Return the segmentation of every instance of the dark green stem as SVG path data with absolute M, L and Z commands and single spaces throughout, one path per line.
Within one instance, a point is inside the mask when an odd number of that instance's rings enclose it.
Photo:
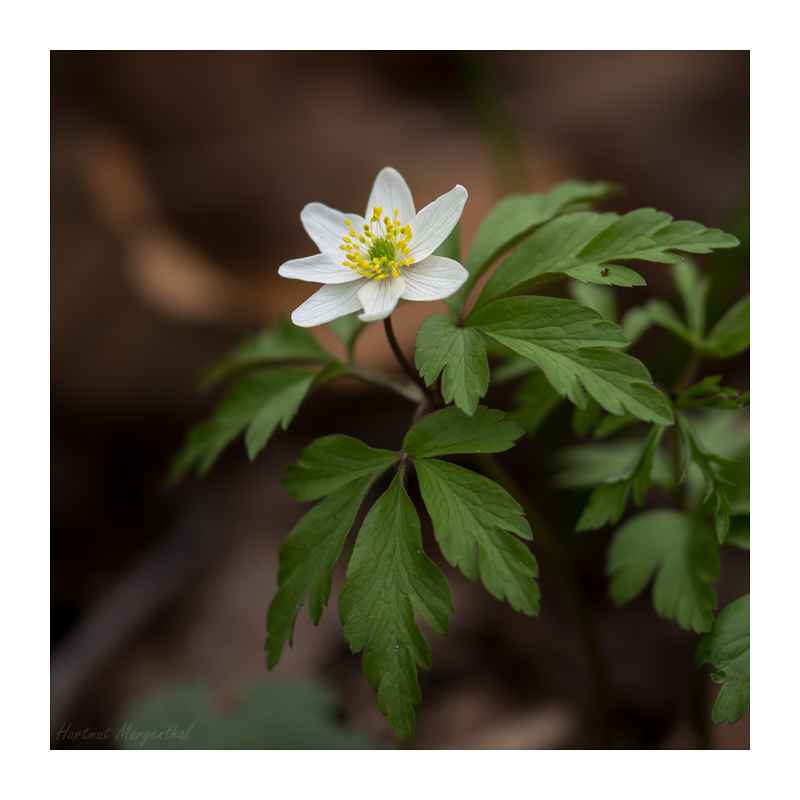
M 427 396 L 433 399 L 433 392 L 425 383 L 419 374 L 409 362 L 403 353 L 398 343 L 392 326 L 391 317 L 384 318 L 384 327 L 391 347 L 398 361 L 404 370 L 409 376 L 423 391 Z
M 613 725 L 610 700 L 611 696 L 610 682 L 605 658 L 589 605 L 568 555 L 556 535 L 552 532 L 517 484 L 493 455 L 477 454 L 472 457 L 483 473 L 506 489 L 521 505 L 530 524 L 536 544 L 558 582 L 574 616 L 591 671 L 594 710 L 597 728 L 599 749 L 614 749 Z

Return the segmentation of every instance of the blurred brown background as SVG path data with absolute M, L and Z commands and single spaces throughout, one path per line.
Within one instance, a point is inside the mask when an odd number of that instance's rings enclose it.
M 374 742 L 395 746 L 375 698 L 343 639 L 335 603 L 343 572 L 336 571 L 331 603 L 316 630 L 301 609 L 292 648 L 271 676 L 263 668 L 264 613 L 276 587 L 278 547 L 305 508 L 293 503 L 280 486 L 285 468 L 314 435 L 345 432 L 380 447 L 398 447 L 409 415 L 401 402 L 345 382 L 310 400 L 287 433 L 279 433 L 252 466 L 238 441 L 203 482 L 191 477 L 173 492 L 164 488 L 166 469 L 188 426 L 208 413 L 219 396 L 197 392 L 197 376 L 241 337 L 291 312 L 315 287 L 277 277 L 280 263 L 315 252 L 299 221 L 299 210 L 312 199 L 360 213 L 378 169 L 391 164 L 405 176 L 419 208 L 461 182 L 470 192 L 462 223 L 465 246 L 486 212 L 509 190 L 544 190 L 564 178 L 607 179 L 624 185 L 628 192 L 606 207 L 622 211 L 645 205 L 712 226 L 729 227 L 746 196 L 749 165 L 749 53 L 741 51 L 427 53 L 423 52 L 53 52 L 51 56 L 51 403 L 53 726 L 104 729 L 124 718 L 131 705 L 158 687 L 188 679 L 204 682 L 223 707 L 235 706 L 243 682 L 315 678 L 334 688 L 337 719 Z M 434 672 L 421 674 L 423 696 L 414 743 L 417 747 L 542 748 L 592 746 L 584 722 L 588 688 L 582 655 L 563 601 L 543 568 L 543 613 L 536 621 L 517 614 L 443 564 L 457 605 L 448 638 L 431 635 Z M 536 502 L 569 543 L 590 587 L 612 666 L 620 747 L 693 747 L 688 717 L 693 637 L 654 615 L 648 596 L 618 612 L 605 599 L 602 534 L 576 543 L 570 531 L 585 498 L 546 490 L 548 464 L 508 463 L 540 477 L 545 488 Z M 748 554 L 725 551 L 719 593 L 721 606 L 747 590 Z M 397 370 L 378 324 L 363 334 L 357 354 L 371 366 Z M 437 304 L 405 304 L 395 315 L 398 336 L 410 354 L 416 326 Z M 621 306 L 673 291 L 666 273 L 651 265 L 640 296 L 617 292 Z M 736 726 L 714 728 L 717 747 L 749 748 L 749 716 Z M 735 362 L 730 383 L 747 385 L 746 359 Z M 721 294 L 746 291 L 746 275 L 737 273 Z M 114 746 L 62 738 L 55 747 Z M 314 331 L 336 348 L 327 328 Z M 652 340 L 649 354 L 659 356 L 660 340 Z

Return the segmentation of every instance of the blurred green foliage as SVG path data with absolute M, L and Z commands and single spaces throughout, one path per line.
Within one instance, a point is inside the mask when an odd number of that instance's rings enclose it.
M 128 708 L 119 728 L 117 744 L 125 749 L 324 749 L 374 749 L 380 746 L 335 721 L 336 697 L 329 687 L 319 682 L 306 681 L 293 683 L 261 682 L 244 685 L 236 697 L 216 695 L 207 685 L 197 682 L 177 683 L 141 698 Z

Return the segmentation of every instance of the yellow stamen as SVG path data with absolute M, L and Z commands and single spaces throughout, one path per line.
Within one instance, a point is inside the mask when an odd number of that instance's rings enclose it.
M 344 244 L 339 247 L 346 253 L 347 262 L 342 262 L 352 269 L 356 269 L 359 275 L 376 280 L 381 280 L 388 277 L 401 277 L 402 269 L 414 262 L 409 256 L 412 233 L 410 226 L 401 222 L 399 218 L 399 209 L 393 209 L 393 219 L 388 215 L 381 218 L 382 207 L 374 206 L 369 224 L 363 224 L 363 234 L 354 230 L 350 220 L 344 220 L 349 236 L 342 236 Z

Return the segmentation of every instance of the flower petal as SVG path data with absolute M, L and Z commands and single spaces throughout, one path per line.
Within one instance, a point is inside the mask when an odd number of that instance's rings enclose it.
M 306 205 L 301 212 L 301 221 L 306 231 L 322 253 L 338 252 L 343 238 L 348 232 L 348 227 L 345 223 L 345 218 L 353 224 L 355 230 L 361 231 L 365 221 L 360 215 L 344 213 L 317 202 L 313 202 Z
M 314 327 L 346 315 L 360 309 L 362 304 L 357 294 L 367 280 L 363 278 L 344 285 L 340 284 L 326 285 L 320 289 L 294 311 L 291 316 L 292 322 L 301 327 Z
M 307 281 L 330 284 L 338 284 L 350 282 L 359 278 L 357 271 L 345 266 L 340 253 L 321 253 L 315 255 L 286 262 L 279 268 L 278 272 L 282 277 Z
M 448 258 L 437 256 L 430 257 L 403 269 L 402 274 L 405 281 L 405 288 L 401 295 L 402 298 L 415 301 L 438 300 L 447 298 L 459 289 L 465 282 L 469 274 L 467 270 L 456 261 Z
M 365 285 L 358 291 L 358 297 L 364 309 L 364 313 L 359 315 L 360 321 L 369 322 L 386 318 L 393 312 L 405 287 L 405 282 L 403 277 L 390 277 L 383 279 L 368 279 Z
M 387 215 L 392 219 L 395 210 L 399 211 L 398 219 L 404 223 L 413 219 L 416 213 L 410 190 L 400 173 L 390 167 L 385 167 L 377 176 L 372 189 L 365 214 L 367 220 L 371 217 L 375 206 L 382 207 L 383 215 Z
M 459 220 L 468 195 L 466 189 L 459 184 L 454 189 L 439 198 L 421 210 L 409 224 L 413 235 L 409 245 L 410 254 L 416 261 L 420 261 L 430 255 L 448 236 Z

